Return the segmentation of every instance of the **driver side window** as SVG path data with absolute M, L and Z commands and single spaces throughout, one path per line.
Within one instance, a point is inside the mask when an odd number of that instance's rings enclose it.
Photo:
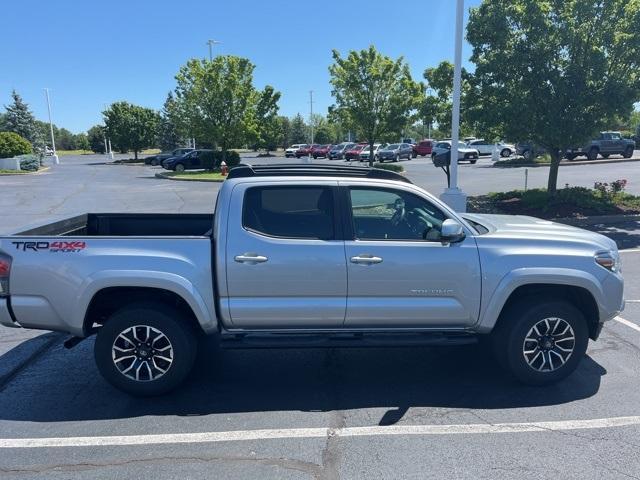
M 363 240 L 396 240 L 419 241 L 440 241 L 441 225 L 447 217 L 429 201 L 411 193 L 400 190 L 377 188 L 366 188 L 352 187 L 350 192 L 353 226 L 356 239 Z

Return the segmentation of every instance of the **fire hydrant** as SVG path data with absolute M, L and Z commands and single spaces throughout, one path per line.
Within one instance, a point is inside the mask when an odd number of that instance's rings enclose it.
M 225 161 L 222 161 L 220 167 L 221 165 L 221 175 L 223 176 L 227 176 L 228 172 L 228 168 L 227 165 Z

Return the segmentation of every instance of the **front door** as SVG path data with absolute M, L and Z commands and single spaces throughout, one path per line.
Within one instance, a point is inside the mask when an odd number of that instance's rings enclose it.
M 226 250 L 227 292 L 221 292 L 222 305 L 228 305 L 231 325 L 240 328 L 340 328 L 344 323 L 346 304 L 347 278 L 344 245 L 336 215 L 335 193 L 338 183 L 325 181 L 313 184 L 290 186 L 282 184 L 252 186 L 248 184 L 239 185 L 234 189 L 230 208 Z
M 481 289 L 481 276 L 478 252 L 475 239 L 469 236 L 459 243 L 442 244 L 440 240 L 441 224 L 448 217 L 428 199 L 406 190 L 383 187 L 361 187 L 353 185 L 348 187 L 353 223 L 353 239 L 345 242 L 348 277 L 348 291 L 345 327 L 366 327 L 392 328 L 415 327 L 462 327 L 474 324 L 479 316 Z

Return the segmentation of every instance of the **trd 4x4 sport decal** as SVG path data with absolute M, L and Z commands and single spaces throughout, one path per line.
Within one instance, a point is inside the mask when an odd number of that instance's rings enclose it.
M 44 241 L 29 241 L 25 242 L 20 241 L 16 242 L 12 242 L 16 247 L 17 250 L 27 251 L 29 250 L 37 252 L 42 250 L 46 250 L 53 253 L 61 252 L 66 253 L 73 253 L 78 252 L 86 248 L 86 243 L 83 241 L 56 241 L 52 242 Z

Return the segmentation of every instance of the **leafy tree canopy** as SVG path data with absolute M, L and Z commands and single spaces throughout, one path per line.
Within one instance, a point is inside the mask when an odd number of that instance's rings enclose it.
M 513 139 L 527 139 L 546 147 L 553 158 L 547 186 L 551 194 L 555 193 L 561 152 L 570 147 L 581 146 L 599 130 L 606 128 L 611 118 L 628 116 L 634 103 L 640 96 L 640 0 L 484 0 L 480 6 L 471 10 L 466 36 L 473 48 L 472 61 L 475 65 L 473 93 L 475 107 L 472 113 L 474 120 L 487 128 L 492 128 Z
M 151 109 L 131 104 L 125 101 L 112 103 L 107 110 L 103 112 L 106 129 L 114 147 L 124 151 L 133 150 L 136 160 L 140 151 L 154 145 L 156 138 L 156 133 L 159 120 L 159 114 L 155 111 Z

